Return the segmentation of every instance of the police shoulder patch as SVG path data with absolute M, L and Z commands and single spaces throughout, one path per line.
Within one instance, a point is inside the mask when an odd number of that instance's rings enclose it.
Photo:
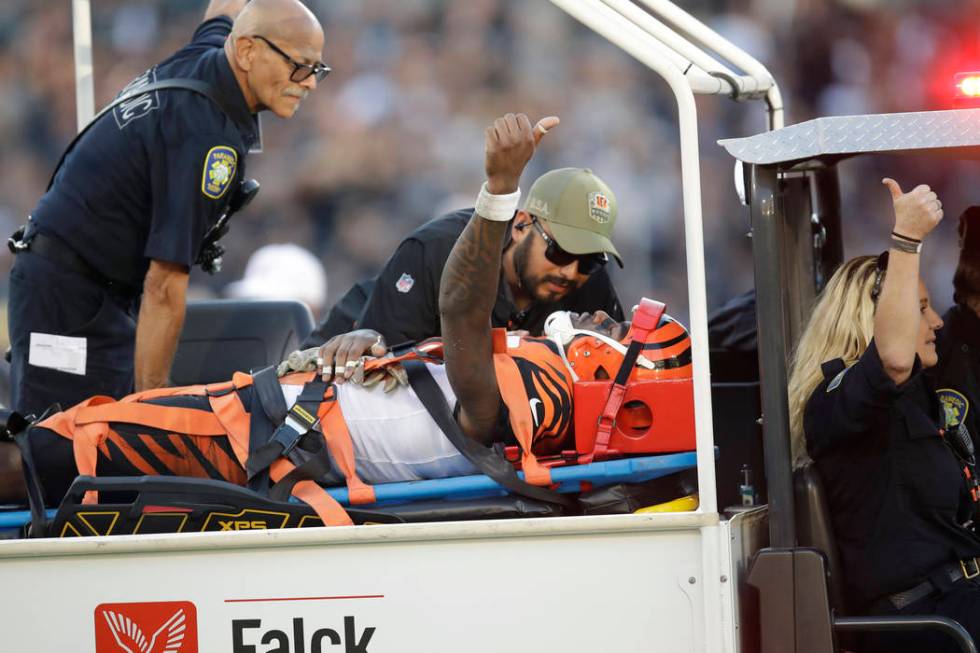
M 945 414 L 947 427 L 955 427 L 961 424 L 965 421 L 969 408 L 969 403 L 966 397 L 962 393 L 950 388 L 942 388 L 936 390 L 936 394 L 943 408 Z
M 211 148 L 207 153 L 204 164 L 201 189 L 203 194 L 210 199 L 218 199 L 224 195 L 234 178 L 237 167 L 237 153 L 232 147 L 222 145 Z
M 827 387 L 826 392 L 829 393 L 833 391 L 839 387 L 842 381 L 844 376 L 849 368 L 845 368 L 838 373 L 830 382 Z

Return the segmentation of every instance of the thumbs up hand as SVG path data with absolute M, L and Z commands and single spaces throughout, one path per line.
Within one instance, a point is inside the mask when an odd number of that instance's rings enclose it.
M 506 115 L 495 120 L 494 124 L 485 130 L 485 164 L 488 191 L 493 194 L 505 194 L 513 192 L 518 188 L 519 179 L 524 169 L 544 135 L 559 124 L 558 117 L 550 116 L 542 119 L 533 127 L 524 113 Z
M 884 178 L 881 183 L 889 189 L 892 197 L 895 213 L 895 226 L 894 230 L 897 234 L 918 240 L 924 239 L 939 223 L 943 217 L 942 204 L 937 195 L 928 185 L 922 184 L 905 194 L 895 180 L 888 178 Z

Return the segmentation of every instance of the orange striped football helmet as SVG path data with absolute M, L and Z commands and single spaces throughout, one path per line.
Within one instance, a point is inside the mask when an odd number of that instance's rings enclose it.
M 649 341 L 644 344 L 630 380 L 652 379 L 692 379 L 691 340 L 686 328 L 665 313 L 656 329 L 650 334 Z M 619 370 L 628 344 L 632 338 L 632 328 L 621 341 L 617 342 L 605 336 L 578 333 L 567 348 L 566 355 L 570 365 L 579 379 L 585 381 L 613 379 Z

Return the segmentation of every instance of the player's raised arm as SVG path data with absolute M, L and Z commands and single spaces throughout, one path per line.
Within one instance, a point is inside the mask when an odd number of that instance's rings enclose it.
M 488 439 L 496 422 L 500 399 L 493 366 L 490 318 L 500 279 L 501 254 L 506 231 L 520 200 L 519 180 L 541 137 L 559 122 L 556 117 L 545 118 L 533 127 L 525 114 L 506 114 L 485 131 L 485 166 L 487 179 L 477 199 L 474 215 L 452 249 L 441 279 L 439 306 L 448 377 L 459 402 L 459 424 L 467 435 L 481 441 Z

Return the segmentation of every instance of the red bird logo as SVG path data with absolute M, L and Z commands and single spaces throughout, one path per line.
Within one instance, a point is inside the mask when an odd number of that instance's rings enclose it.
M 186 602 L 155 604 L 105 604 L 96 609 L 97 647 L 98 653 L 196 653 L 196 610 Z M 151 633 L 149 628 L 156 628 Z

